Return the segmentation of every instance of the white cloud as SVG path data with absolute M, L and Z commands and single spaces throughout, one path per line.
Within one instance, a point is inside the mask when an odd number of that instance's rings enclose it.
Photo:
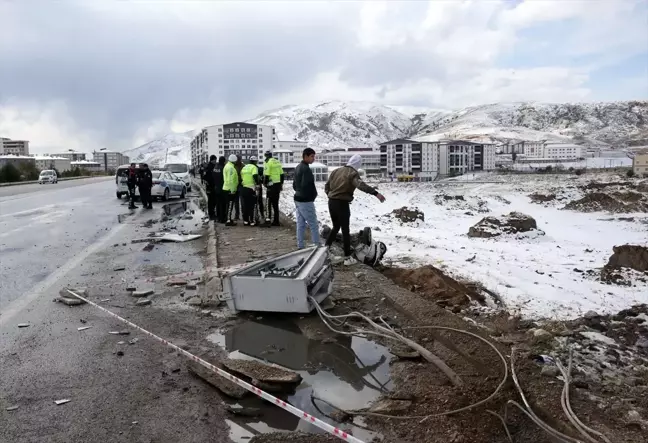
M 507 101 L 583 101 L 629 97 L 629 86 L 619 88 L 612 82 L 604 89 L 592 89 L 587 82 L 598 68 L 618 64 L 635 55 L 648 52 L 648 7 L 645 0 L 581 0 L 473 1 L 289 2 L 216 2 L 166 2 L 163 8 L 148 2 L 97 2 L 53 3 L 36 11 L 19 3 L 0 4 L 0 15 L 8 17 L 0 28 L 0 57 L 9 67 L 20 66 L 19 75 L 0 74 L 0 135 L 30 139 L 35 150 L 103 146 L 128 148 L 170 131 L 183 131 L 226 120 L 252 118 L 261 111 L 288 104 L 313 103 L 322 100 L 362 100 L 396 104 L 454 108 L 481 103 Z M 648 88 L 648 79 L 630 75 L 628 82 L 642 95 Z M 47 70 L 36 63 L 46 59 Z

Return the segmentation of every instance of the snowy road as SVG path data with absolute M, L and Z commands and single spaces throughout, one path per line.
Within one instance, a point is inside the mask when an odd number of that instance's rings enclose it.
M 126 211 L 115 198 L 113 181 L 108 178 L 61 182 L 56 185 L 28 185 L 0 188 L 0 303 L 1 311 L 12 301 L 34 290 L 59 270 L 69 268 L 71 263 L 86 253 L 89 247 L 102 239 L 118 222 L 117 215 Z

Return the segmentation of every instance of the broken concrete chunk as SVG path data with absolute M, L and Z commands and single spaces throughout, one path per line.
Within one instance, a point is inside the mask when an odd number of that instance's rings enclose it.
M 62 297 L 75 298 L 71 293 L 70 295 L 69 291 L 74 292 L 74 293 L 83 297 L 88 297 L 89 293 L 88 289 L 84 287 L 68 287 L 61 289 L 59 292 L 59 296 Z
M 172 279 L 167 282 L 167 286 L 183 286 L 188 284 L 188 282 L 186 280 L 182 279 Z
M 196 362 L 190 361 L 187 364 L 187 368 L 190 373 L 200 378 L 226 395 L 233 398 L 240 399 L 247 395 L 248 391 L 236 384 L 209 370 Z
M 85 326 L 83 327 L 78 327 L 77 330 L 79 331 L 83 331 L 91 328 L 91 326 Z
M 407 400 L 396 400 L 385 398 L 374 403 L 368 410 L 369 412 L 389 414 L 406 411 L 411 407 L 412 402 Z
M 20 407 L 17 405 L 13 406 L 11 406 L 6 408 L 6 411 L 14 411 L 18 409 Z
M 152 303 L 151 300 L 147 299 L 140 299 L 134 304 L 137 306 L 144 306 L 149 305 Z
M 193 290 L 197 289 L 197 284 L 195 283 L 188 283 L 187 282 L 186 287 L 189 290 Z
M 246 417 L 258 417 L 262 415 L 260 408 L 249 407 L 239 406 L 227 405 L 225 410 L 233 415 L 236 415 Z
M 535 344 L 539 344 L 546 343 L 550 342 L 553 338 L 552 334 L 545 330 L 541 329 L 536 329 L 533 333 L 532 338 L 532 342 Z
M 68 306 L 76 306 L 85 304 L 86 302 L 71 295 L 68 297 L 58 297 L 54 300 L 60 303 L 64 304 Z
M 136 291 L 137 288 L 134 286 L 127 286 L 126 291 L 131 292 Z
M 198 306 L 202 305 L 202 301 L 200 297 L 198 296 L 195 296 L 188 298 L 187 301 L 188 304 L 194 306 Z
M 126 269 L 126 267 L 122 265 L 118 266 L 117 266 L 112 269 L 115 271 L 122 271 Z
M 20 323 L 19 325 L 18 323 L 18 328 L 25 328 L 30 326 L 30 324 L 28 323 Z
M 221 363 L 226 369 L 234 373 L 241 374 L 249 378 L 257 380 L 261 382 L 277 383 L 294 384 L 298 384 L 302 381 L 302 377 L 298 374 L 292 371 L 287 370 L 277 366 L 262 363 L 257 361 L 234 359 L 226 359 Z
M 56 405 L 60 405 L 65 404 L 71 401 L 71 399 L 62 399 L 60 400 L 56 400 L 55 403 Z
M 150 295 L 154 294 L 154 290 L 142 290 L 138 291 L 133 291 L 131 295 L 134 297 L 146 297 Z

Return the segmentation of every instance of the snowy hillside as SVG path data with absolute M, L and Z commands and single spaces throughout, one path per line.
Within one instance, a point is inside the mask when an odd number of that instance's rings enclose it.
M 413 117 L 392 107 L 369 102 L 354 102 L 332 101 L 306 105 L 291 105 L 268 111 L 249 121 L 252 123 L 270 125 L 275 127 L 279 140 L 290 140 L 297 139 L 307 141 L 309 145 L 317 149 L 350 148 L 363 148 L 372 149 L 380 142 L 401 137 L 410 131 Z
M 586 142 L 592 144 L 617 145 L 648 138 L 648 101 L 568 104 L 520 103 L 491 104 L 471 107 L 445 115 L 439 115 L 437 111 L 431 116 L 424 119 L 416 130 L 416 137 L 426 140 L 436 140 L 440 138 L 476 138 L 502 142 L 507 139 L 536 140 L 569 140 Z
M 509 140 L 538 140 L 573 141 L 616 148 L 624 144 L 648 144 L 648 101 L 571 104 L 509 103 L 482 105 L 455 111 L 404 106 L 392 106 L 366 102 L 331 101 L 305 105 L 290 105 L 264 112 L 248 122 L 275 126 L 279 140 L 303 139 L 316 150 L 339 148 L 374 148 L 382 141 L 405 137 L 434 141 L 443 138 L 454 138 L 478 140 L 485 142 L 503 142 Z M 172 134 L 124 152 L 134 160 L 164 163 L 167 147 L 169 162 L 190 162 L 189 145 L 195 131 L 180 134 Z
M 176 133 L 168 134 L 161 138 L 152 141 L 133 149 L 123 151 L 123 154 L 128 155 L 132 161 L 141 162 L 146 162 L 152 164 L 157 164 L 161 167 L 165 162 L 172 163 L 191 163 L 191 159 L 189 147 L 191 141 L 195 135 L 196 131 L 189 131 L 184 133 Z

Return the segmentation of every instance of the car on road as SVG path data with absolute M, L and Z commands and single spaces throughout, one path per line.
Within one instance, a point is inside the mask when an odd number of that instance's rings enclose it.
M 191 178 L 189 172 L 189 165 L 182 163 L 170 163 L 164 165 L 163 170 L 170 172 L 182 180 L 185 184 L 187 192 L 191 192 Z
M 165 201 L 172 197 L 178 196 L 176 197 L 184 198 L 187 191 L 187 187 L 184 181 L 169 171 L 152 170 L 153 180 L 153 187 L 151 191 L 152 198 L 159 198 Z
M 128 188 L 127 184 L 128 178 L 128 170 L 130 166 L 129 164 L 120 166 L 117 170 L 115 178 L 116 186 L 116 198 L 120 199 L 124 196 L 128 196 Z M 135 196 L 138 197 L 139 195 L 139 190 L 136 186 L 135 191 Z M 136 163 L 136 171 L 139 172 L 140 165 Z
M 40 172 L 40 173 L 38 181 L 39 184 L 51 183 L 55 184 L 58 183 L 58 178 L 55 170 L 44 170 Z

